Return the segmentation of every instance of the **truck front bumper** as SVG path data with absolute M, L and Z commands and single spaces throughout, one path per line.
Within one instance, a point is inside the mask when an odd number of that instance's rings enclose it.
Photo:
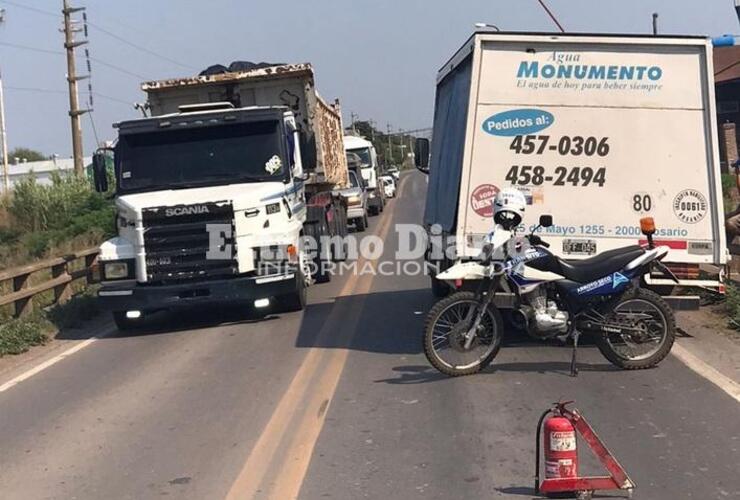
M 352 206 L 347 209 L 347 218 L 351 220 L 352 219 L 356 219 L 361 218 L 365 216 L 365 208 L 361 206 Z
M 298 291 L 300 275 L 294 272 L 285 274 L 262 276 L 238 277 L 226 280 L 205 281 L 168 285 L 150 285 L 131 282 L 121 283 L 105 282 L 98 291 L 98 297 L 102 308 L 113 311 L 129 311 L 133 310 L 148 311 L 214 304 L 227 304 L 232 303 L 249 304 L 258 299 L 280 297 Z

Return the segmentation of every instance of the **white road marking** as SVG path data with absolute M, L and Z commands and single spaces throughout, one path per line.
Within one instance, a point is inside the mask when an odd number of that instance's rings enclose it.
M 671 352 L 677 358 L 692 370 L 714 384 L 733 398 L 740 403 L 740 384 L 720 372 L 699 358 L 677 343 L 674 343 Z
M 58 355 L 51 358 L 21 374 L 0 386 L 0 393 L 4 392 L 13 387 L 52 366 L 81 350 L 87 347 L 98 340 L 107 336 L 114 332 L 116 329 L 111 329 L 103 333 L 81 342 L 66 350 Z

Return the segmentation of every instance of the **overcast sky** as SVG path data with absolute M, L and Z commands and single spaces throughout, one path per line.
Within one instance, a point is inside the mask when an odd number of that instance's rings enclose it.
M 428 127 L 432 121 L 435 72 L 472 32 L 474 22 L 493 22 L 503 30 L 548 31 L 554 27 L 535 0 L 278 0 L 78 0 L 72 4 L 86 6 L 90 22 L 103 29 L 91 27 L 89 49 L 92 57 L 148 79 L 193 75 L 208 65 L 236 60 L 298 62 L 312 62 L 316 69 L 318 89 L 326 99 L 340 98 L 347 123 L 351 111 L 384 125 L 390 122 L 396 130 Z M 5 23 L 0 28 L 0 64 L 6 88 L 6 120 L 10 147 L 25 146 L 68 157 L 71 152 L 65 77 L 66 63 L 62 50 L 61 17 L 25 9 L 13 3 L 55 14 L 60 11 L 62 0 L 0 0 L 0 6 L 5 8 Z M 652 12 L 660 12 L 660 31 L 666 33 L 721 35 L 740 32 L 732 0 L 546 0 L 567 31 L 650 33 Z M 129 103 L 145 99 L 139 89 L 140 78 L 93 62 L 93 85 L 96 95 L 94 119 L 100 139 L 114 137 L 111 123 L 139 115 Z M 85 151 L 89 154 L 96 145 L 88 116 L 84 118 Z M 14 48 L 2 44 L 22 45 L 57 52 L 50 53 Z M 133 48 L 120 39 L 145 47 L 161 57 Z M 84 57 L 79 50 L 79 66 L 84 73 Z

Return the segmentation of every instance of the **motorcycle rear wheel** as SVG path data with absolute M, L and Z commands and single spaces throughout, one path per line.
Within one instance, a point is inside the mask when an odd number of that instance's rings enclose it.
M 469 349 L 465 349 L 462 334 L 465 329 L 463 321 L 470 307 L 478 307 L 475 293 L 466 291 L 461 291 L 450 295 L 436 303 L 428 314 L 423 337 L 424 352 L 430 363 L 440 372 L 453 377 L 467 375 L 479 372 L 490 364 L 500 349 L 503 337 L 503 321 L 499 310 L 493 304 L 489 305 L 481 323 L 481 328 Z M 473 353 L 473 349 L 477 349 L 469 360 L 456 362 L 447 355 L 441 354 L 445 351 L 454 356 L 453 350 L 458 354 Z
M 597 335 L 596 342 L 601 353 L 613 364 L 623 369 L 632 370 L 651 368 L 657 365 L 669 354 L 675 339 L 676 325 L 674 313 L 671 308 L 661 296 L 654 292 L 643 288 L 637 288 L 625 293 L 614 308 L 611 318 L 628 318 L 632 315 L 653 316 L 650 320 L 645 319 L 636 321 L 637 325 L 643 325 L 647 336 L 652 338 L 651 342 L 656 345 L 644 353 L 638 354 L 633 351 L 634 347 L 642 342 L 634 342 L 616 334 L 603 332 Z

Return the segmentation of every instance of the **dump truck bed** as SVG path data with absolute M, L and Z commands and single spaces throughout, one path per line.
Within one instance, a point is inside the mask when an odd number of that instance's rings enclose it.
M 301 148 L 305 170 L 309 173 L 308 184 L 330 187 L 346 187 L 348 180 L 347 166 L 343 148 L 343 129 L 339 101 L 330 104 L 323 100 L 316 90 L 313 68 L 309 63 L 268 66 L 251 70 L 146 82 L 142 86 L 142 90 L 147 93 L 149 106 L 152 116 L 160 116 L 179 112 L 180 106 L 218 102 L 230 102 L 237 108 L 257 106 L 287 106 L 293 113 L 302 138 Z

